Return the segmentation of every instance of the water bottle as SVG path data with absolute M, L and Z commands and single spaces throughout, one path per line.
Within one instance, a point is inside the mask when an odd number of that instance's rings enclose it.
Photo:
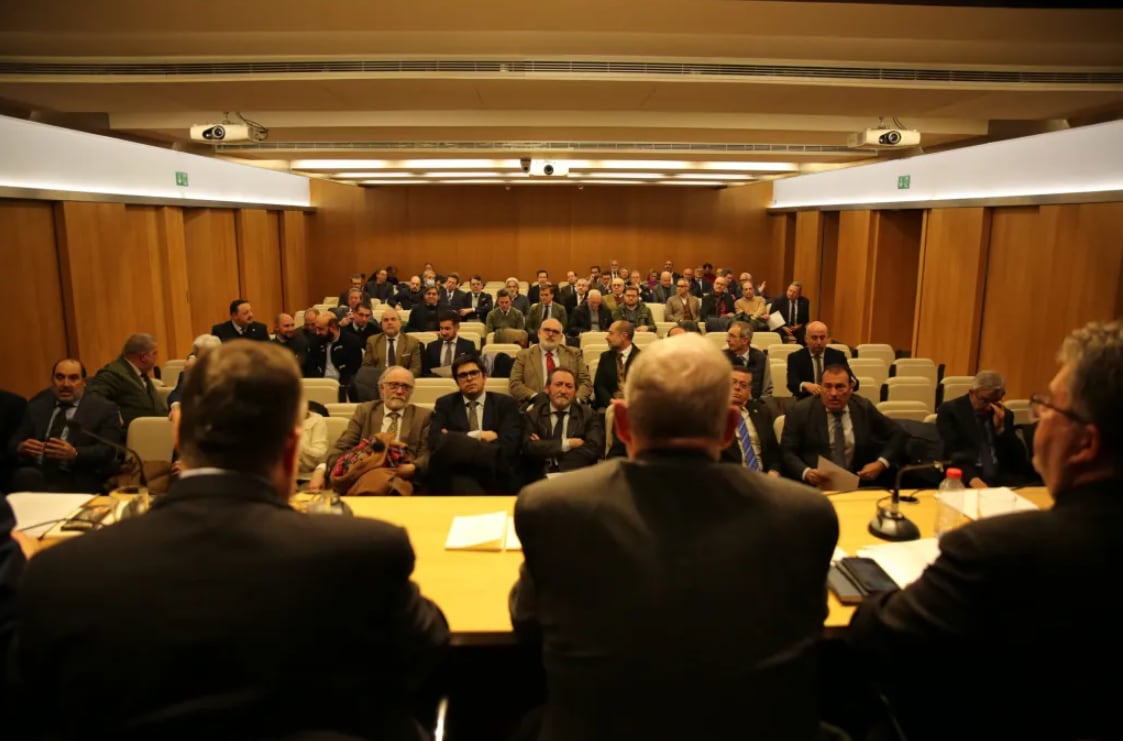
M 939 486 L 938 491 L 941 496 L 937 498 L 937 509 L 935 526 L 934 530 L 937 537 L 959 526 L 964 518 L 963 511 L 965 488 L 962 482 L 962 471 L 957 468 L 948 468 L 944 479 Z

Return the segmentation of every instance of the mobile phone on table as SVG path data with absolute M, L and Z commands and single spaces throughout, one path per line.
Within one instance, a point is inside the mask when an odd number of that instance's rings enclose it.
M 865 596 L 878 593 L 896 590 L 900 588 L 893 579 L 887 574 L 877 562 L 870 558 L 856 557 L 846 557 L 839 560 L 838 567 Z
M 112 510 L 111 505 L 95 505 L 82 508 L 59 528 L 64 531 L 86 531 L 98 528 Z
M 827 585 L 830 591 L 834 593 L 841 604 L 846 605 L 857 605 L 864 599 L 864 594 L 836 564 L 831 566 L 828 572 Z

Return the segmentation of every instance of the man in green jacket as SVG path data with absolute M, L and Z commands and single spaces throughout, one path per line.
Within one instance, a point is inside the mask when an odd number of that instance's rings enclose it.
M 88 384 L 86 392 L 96 394 L 113 402 L 119 407 L 123 422 L 126 428 L 133 419 L 144 416 L 167 416 L 168 410 L 166 402 L 154 389 L 149 373 L 157 363 L 158 351 L 156 339 L 151 334 L 133 334 L 126 341 L 119 357 L 99 370 Z

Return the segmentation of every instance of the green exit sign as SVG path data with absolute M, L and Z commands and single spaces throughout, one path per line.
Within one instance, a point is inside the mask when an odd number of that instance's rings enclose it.
M 188 173 L 181 171 L 177 171 L 175 174 L 176 181 L 176 185 L 179 186 L 185 187 L 189 185 L 188 180 Z
M 902 190 L 910 188 L 911 182 L 911 176 L 907 175 L 898 176 L 897 183 L 897 188 Z

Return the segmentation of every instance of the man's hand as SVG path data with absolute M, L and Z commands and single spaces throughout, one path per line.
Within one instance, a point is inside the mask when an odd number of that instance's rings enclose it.
M 990 407 L 993 417 L 993 425 L 996 434 L 1000 435 L 1003 433 L 1004 429 L 1006 409 L 1001 403 L 991 403 Z
M 767 475 L 777 478 L 781 477 L 779 471 L 775 470 L 767 471 Z
M 407 479 L 412 479 L 416 472 L 416 468 L 415 464 L 409 463 L 399 465 L 395 470 L 396 470 L 398 476 Z
M 470 307 L 465 307 L 467 308 L 461 308 L 459 311 L 461 316 L 465 316 L 469 314 L 473 311 Z
M 530 436 L 529 440 L 532 441 L 538 441 L 541 439 L 536 433 L 532 433 Z
M 767 281 L 761 281 L 758 285 L 756 291 L 757 294 L 760 294 L 766 291 Z
M 77 452 L 75 448 L 67 442 L 57 438 L 52 438 L 45 444 L 43 453 L 45 458 L 54 460 L 69 461 L 74 460 L 77 456 Z
M 884 463 L 879 460 L 875 460 L 865 465 L 858 473 L 859 478 L 863 480 L 871 480 L 875 479 L 883 473 L 886 469 Z
M 173 478 L 177 478 L 182 475 L 185 469 L 184 465 L 182 460 L 178 460 L 171 464 L 171 475 Z
M 826 477 L 816 469 L 809 469 L 804 476 L 804 480 L 808 483 L 814 486 L 819 487 L 826 483 Z
M 20 443 L 17 450 L 22 457 L 33 458 L 40 456 L 44 451 L 44 445 L 42 441 L 34 439 L 27 439 Z
M 326 475 L 324 470 L 317 470 L 313 472 L 311 479 L 304 487 L 309 491 L 320 491 L 324 488 Z
M 585 443 L 584 439 L 573 437 L 575 438 L 568 438 L 568 442 L 570 449 L 582 447 Z
M 33 555 L 39 551 L 41 547 L 39 541 L 18 530 L 13 529 L 10 534 L 12 539 L 18 543 L 26 559 L 31 559 Z
M 815 396 L 821 395 L 822 391 L 822 387 L 818 384 L 810 382 L 801 382 L 801 388 Z
M 493 442 L 498 439 L 498 435 L 495 431 L 487 430 L 481 430 L 479 440 L 486 442 Z
M 783 326 L 782 325 L 781 329 L 784 333 L 790 336 L 793 335 L 794 331 L 793 327 Z
M 979 489 L 988 488 L 987 483 L 980 478 L 976 476 L 971 479 L 968 484 L 971 488 Z

